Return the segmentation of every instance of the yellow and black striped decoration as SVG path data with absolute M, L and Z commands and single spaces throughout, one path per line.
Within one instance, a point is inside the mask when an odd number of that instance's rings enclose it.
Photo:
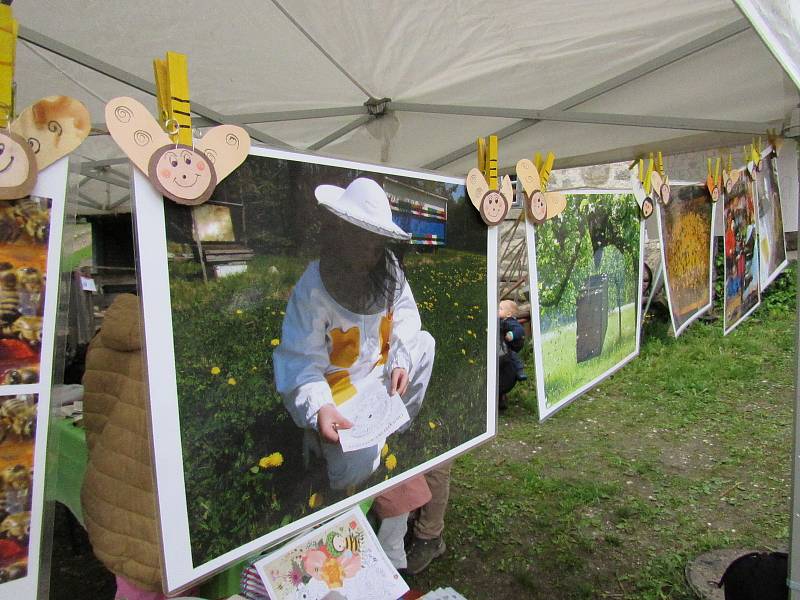
M 190 109 L 190 99 L 188 77 L 188 57 L 184 54 L 173 52 L 167 52 L 166 60 L 155 59 L 153 63 L 157 92 L 158 113 L 161 124 L 174 142 L 184 144 L 188 146 L 192 146 L 192 129 Z M 173 133 L 175 126 L 177 122 L 177 133 Z

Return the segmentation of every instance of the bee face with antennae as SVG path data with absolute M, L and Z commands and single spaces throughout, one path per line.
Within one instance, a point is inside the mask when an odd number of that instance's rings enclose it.
M 28 142 L 20 136 L 10 131 L 0 131 L 0 199 L 15 199 L 29 195 L 37 179 L 37 170 L 34 152 Z
M 155 151 L 149 160 L 148 177 L 156 186 L 162 195 L 181 198 L 183 204 L 200 204 L 209 199 L 217 183 L 215 170 L 212 164 L 205 155 L 188 146 L 170 144 Z

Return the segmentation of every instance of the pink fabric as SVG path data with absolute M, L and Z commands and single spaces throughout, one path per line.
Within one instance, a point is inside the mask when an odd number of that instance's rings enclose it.
M 373 508 L 380 519 L 398 516 L 416 509 L 431 501 L 431 492 L 424 476 L 420 475 L 410 479 L 375 498 Z
M 170 597 L 160 592 L 154 592 L 141 589 L 120 576 L 116 576 L 117 590 L 115 596 L 115 600 L 169 600 Z M 180 596 L 187 595 L 189 592 L 178 594 Z

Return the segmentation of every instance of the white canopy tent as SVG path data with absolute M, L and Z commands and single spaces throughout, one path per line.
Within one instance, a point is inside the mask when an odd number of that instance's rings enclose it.
M 584 0 L 484 3 L 475 0 L 438 2 L 240 0 L 234 4 L 203 0 L 150 4 L 89 1 L 78 7 L 67 0 L 38 3 L 20 0 L 13 6 L 21 25 L 17 61 L 18 107 L 52 93 L 69 94 L 85 102 L 101 130 L 104 103 L 113 96 L 130 95 L 154 107 L 152 59 L 170 50 L 188 53 L 192 104 L 198 126 L 219 121 L 246 124 L 255 140 L 354 159 L 461 174 L 474 164 L 474 137 L 496 132 L 501 138 L 500 165 L 508 167 L 537 149 L 554 150 L 560 167 L 625 160 L 655 147 L 669 153 L 741 145 L 771 126 L 781 128 L 798 102 L 797 90 L 731 0 L 678 0 L 648 9 L 633 0 L 610 2 Z M 86 209 L 127 209 L 125 177 L 105 161 L 123 157 L 108 136 L 95 136 L 79 149 L 84 174 L 92 175 L 73 200 Z M 787 210 L 787 223 L 794 230 L 797 210 Z M 793 185 L 785 192 L 797 196 L 795 164 Z
M 21 26 L 17 57 L 17 108 L 54 93 L 72 95 L 87 104 L 98 132 L 79 148 L 79 189 L 70 200 L 80 212 L 129 211 L 127 160 L 103 131 L 103 104 L 114 96 L 131 95 L 155 110 L 152 59 L 172 50 L 188 54 L 192 108 L 198 128 L 221 122 L 244 124 L 256 143 L 285 146 L 352 159 L 463 175 L 474 163 L 474 138 L 492 133 L 500 135 L 500 165 L 506 169 L 538 149 L 557 153 L 556 168 L 629 160 L 647 151 L 662 150 L 667 154 L 696 152 L 696 158 L 680 160 L 673 179 L 705 178 L 704 154 L 716 148 L 741 146 L 770 127 L 800 137 L 800 4 L 795 0 L 681 0 L 646 6 L 636 0 L 509 0 L 505 2 L 388 0 L 240 0 L 234 3 L 180 0 L 162 3 L 50 0 L 46 3 L 18 0 L 13 7 Z M 798 178 L 795 142 L 788 141 L 780 159 L 786 228 L 797 230 Z M 792 553 L 792 580 L 800 579 L 800 552 Z M 800 528 L 793 526 L 793 548 L 800 548 Z M 800 483 L 795 476 L 795 498 L 800 498 Z M 796 500 L 793 521 L 800 519 Z

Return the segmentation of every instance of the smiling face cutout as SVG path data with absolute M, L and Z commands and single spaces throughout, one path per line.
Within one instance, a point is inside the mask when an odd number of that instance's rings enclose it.
M 139 169 L 147 175 L 151 182 L 162 195 L 180 204 L 197 205 L 207 201 L 212 195 L 216 185 L 244 161 L 250 149 L 250 137 L 241 127 L 226 125 L 217 126 L 206 132 L 202 139 L 196 141 L 194 148 L 173 142 L 143 105 L 135 100 L 125 97 L 112 99 L 106 106 L 106 123 L 113 139 Z
M 29 195 L 35 184 L 37 177 L 36 159 L 31 147 L 25 139 L 10 131 L 0 131 L 0 199 L 4 200 L 21 198 Z
M 190 146 L 169 144 L 157 150 L 151 156 L 148 167 L 148 177 L 162 195 L 180 198 L 182 203 L 189 205 L 194 204 L 201 204 L 209 199 L 217 183 L 214 167 L 205 155 L 195 151 Z
M 480 170 L 474 168 L 467 174 L 466 185 L 471 202 L 479 211 L 482 219 L 488 226 L 493 226 L 502 222 L 508 212 L 513 196 L 513 187 L 510 179 L 507 175 L 502 179 L 500 190 L 490 190 L 487 182 Z

